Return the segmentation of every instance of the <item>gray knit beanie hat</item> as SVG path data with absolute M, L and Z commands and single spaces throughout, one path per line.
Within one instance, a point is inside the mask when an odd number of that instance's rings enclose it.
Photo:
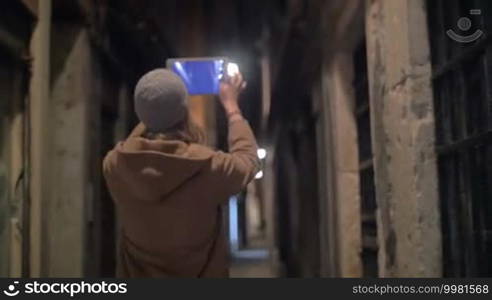
M 134 101 L 136 114 L 142 123 L 152 132 L 162 132 L 177 124 L 187 116 L 187 89 L 181 78 L 171 71 L 162 69 L 156 69 L 147 73 L 141 77 L 136 86 L 134 94 Z

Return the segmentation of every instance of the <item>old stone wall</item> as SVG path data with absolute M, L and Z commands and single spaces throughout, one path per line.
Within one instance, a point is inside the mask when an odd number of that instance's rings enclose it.
M 372 130 L 374 152 L 376 192 L 378 208 L 379 262 L 380 277 L 429 277 L 441 275 L 441 242 L 437 186 L 436 156 L 434 145 L 434 120 L 431 81 L 431 71 L 424 0 L 397 0 L 391 1 L 373 0 L 368 3 L 366 22 Z

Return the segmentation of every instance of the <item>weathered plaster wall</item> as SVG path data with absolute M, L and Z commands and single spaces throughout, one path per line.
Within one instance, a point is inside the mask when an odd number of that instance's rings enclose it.
M 30 159 L 29 174 L 30 190 L 29 225 L 30 229 L 29 238 L 29 272 L 31 277 L 39 277 L 43 275 L 43 264 L 42 262 L 44 254 L 43 241 L 44 237 L 43 222 L 44 201 L 49 198 L 49 187 L 47 171 L 49 170 L 49 162 L 46 158 L 47 153 L 49 153 L 50 136 L 49 132 L 50 128 L 49 107 L 49 86 L 50 70 L 49 66 L 50 50 L 51 16 L 51 1 L 47 0 L 40 3 L 38 7 L 38 17 L 36 26 L 31 39 L 30 48 L 30 55 L 32 58 L 32 74 L 29 86 L 29 108 L 30 128 L 29 153 Z
M 87 141 L 88 131 L 87 108 L 93 99 L 91 92 L 91 81 L 94 77 L 91 71 L 91 53 L 87 33 L 77 25 L 60 24 L 56 26 L 41 23 L 34 33 L 31 50 L 34 60 L 34 70 L 30 85 L 31 133 L 30 149 L 31 157 L 31 235 L 30 248 L 31 276 L 74 277 L 83 276 L 85 215 L 85 204 L 87 200 L 87 170 L 93 167 L 88 164 L 87 150 L 90 145 Z M 53 45 L 51 53 L 46 42 Z
M 431 84 L 431 72 L 424 0 L 394 0 L 390 1 L 374 0 L 367 3 L 366 33 L 367 39 L 371 110 L 375 167 L 376 192 L 378 205 L 379 257 L 380 275 L 384 277 L 400 277 L 441 276 L 441 241 L 438 204 L 436 163 L 434 144 L 434 123 Z
M 47 201 L 44 221 L 46 225 L 47 239 L 46 269 L 47 275 L 60 277 L 73 276 L 83 276 L 85 242 L 86 216 L 85 203 L 92 200 L 89 190 L 88 173 L 93 166 L 89 165 L 89 147 L 94 146 L 88 142 L 90 130 L 88 112 L 90 107 L 98 104 L 93 93 L 92 81 L 97 79 L 97 75 L 93 73 L 91 51 L 87 32 L 78 25 L 61 24 L 53 28 L 53 43 L 58 46 L 52 48 L 52 83 L 50 112 L 52 125 L 51 139 L 52 145 L 50 156 L 51 165 L 50 169 L 51 189 L 50 197 Z
M 354 105 L 352 84 L 353 76 L 352 56 L 350 52 L 338 52 L 334 54 L 333 61 L 330 65 L 325 83 L 330 92 L 326 100 L 329 101 L 329 110 L 331 123 L 329 124 L 333 139 L 332 151 L 333 159 L 337 222 L 337 249 L 339 264 L 339 276 L 346 277 L 361 277 L 362 271 L 360 254 L 361 250 L 361 219 L 359 185 L 359 167 L 357 143 L 357 131 L 355 117 L 353 110 Z
M 320 200 L 322 265 L 321 270 L 323 276 L 340 277 L 358 277 L 362 275 L 361 252 L 361 226 L 359 182 L 359 168 L 356 121 L 354 116 L 353 73 L 352 53 L 362 36 L 363 28 L 362 18 L 364 9 L 363 1 L 355 0 L 348 1 L 327 1 L 323 7 L 320 23 L 321 28 L 322 54 L 319 59 L 322 66 L 319 92 L 314 92 L 315 107 L 319 110 L 318 139 L 319 154 L 318 161 L 320 170 L 319 174 L 321 190 Z M 315 86 L 315 91 L 319 89 Z

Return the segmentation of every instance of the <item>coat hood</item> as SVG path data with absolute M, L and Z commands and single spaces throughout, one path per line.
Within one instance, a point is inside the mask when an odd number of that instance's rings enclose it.
M 180 141 L 151 140 L 140 137 L 133 137 L 116 145 L 114 153 L 115 157 L 112 176 L 118 176 L 126 185 L 127 192 L 132 194 L 138 199 L 149 202 L 160 201 L 198 174 L 210 162 L 214 152 L 212 150 L 197 144 L 190 144 Z

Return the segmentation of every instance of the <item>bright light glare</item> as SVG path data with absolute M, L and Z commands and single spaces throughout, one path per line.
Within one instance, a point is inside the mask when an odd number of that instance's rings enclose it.
M 265 149 L 261 148 L 260 147 L 257 151 L 258 158 L 260 159 L 264 159 L 266 157 L 267 153 L 267 151 Z
M 239 73 L 239 68 L 237 64 L 235 63 L 228 63 L 227 66 L 227 73 L 229 77 L 231 77 Z
M 255 179 L 261 179 L 263 176 L 263 171 L 261 170 L 255 175 Z

